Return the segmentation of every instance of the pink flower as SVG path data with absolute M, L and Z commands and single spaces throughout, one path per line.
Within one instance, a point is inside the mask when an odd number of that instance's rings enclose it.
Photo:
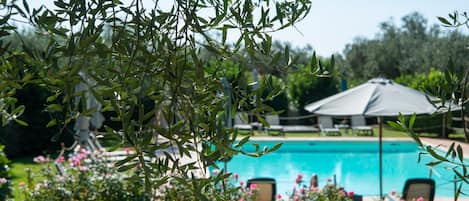
M 424 198 L 423 197 L 419 197 L 415 200 L 418 201 L 424 201 Z
M 81 148 L 80 151 L 81 153 L 86 154 L 87 154 L 87 155 L 91 153 L 85 148 Z
M 240 201 L 244 201 L 244 198 L 242 197 L 238 200 Z
M 56 158 L 55 162 L 58 163 L 63 163 L 65 160 L 66 159 L 62 156 L 58 156 L 60 157 Z
M 282 196 L 279 194 L 277 194 L 276 199 L 278 200 L 282 199 Z
M 9 181 L 5 178 L 1 177 L 0 180 L 0 184 L 4 184 L 8 182 Z
M 132 149 L 131 147 L 130 147 L 125 147 L 124 150 L 128 155 L 129 153 Z
M 257 184 L 250 184 L 249 188 L 252 189 L 257 189 Z
M 300 193 L 304 195 L 306 191 L 305 190 L 304 188 L 300 188 Z
M 89 170 L 88 166 L 79 166 L 79 170 L 81 171 L 85 171 Z
M 241 187 L 242 189 L 244 185 L 244 184 L 243 180 L 242 182 L 241 180 L 239 183 Z
M 25 182 L 22 181 L 17 184 L 21 187 L 25 186 Z
M 396 190 L 393 190 L 390 192 L 391 196 L 396 196 L 397 193 Z
M 49 161 L 43 156 L 41 155 L 38 156 L 33 159 L 34 162 L 39 163 L 44 163 Z
M 252 191 L 248 191 L 247 190 L 246 195 L 251 196 L 252 195 Z
M 215 169 L 211 172 L 215 175 L 218 175 L 220 172 L 220 170 L 216 169 Z
M 77 157 L 73 157 L 68 159 L 69 165 L 73 167 L 77 167 L 81 165 L 81 162 L 79 158 Z
M 88 154 L 84 153 L 78 153 L 76 156 L 78 160 L 80 160 L 88 158 Z
M 354 197 L 354 193 L 355 192 L 351 191 L 347 193 L 347 196 L 353 198 Z
M 299 184 L 302 182 L 303 175 L 302 174 L 298 174 L 295 181 L 298 185 Z
M 293 198 L 294 201 L 299 201 L 299 196 L 297 195 L 296 194 Z
M 239 177 L 239 176 L 236 172 L 233 176 L 235 180 L 236 178 L 236 181 Z

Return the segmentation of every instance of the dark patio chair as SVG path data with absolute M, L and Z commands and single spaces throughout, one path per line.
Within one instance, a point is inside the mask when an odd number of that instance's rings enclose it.
M 408 179 L 405 184 L 404 187 L 403 194 L 401 199 L 407 201 L 415 200 L 420 197 L 424 198 L 425 201 L 432 201 L 434 200 L 435 192 L 435 182 L 433 179 L 423 178 L 414 178 L 412 179 Z
M 276 191 L 276 183 L 275 179 L 271 178 L 252 178 L 254 179 L 249 179 L 247 182 L 247 187 L 251 187 L 251 184 L 256 184 L 257 186 L 258 192 L 256 196 L 256 201 L 275 201 Z

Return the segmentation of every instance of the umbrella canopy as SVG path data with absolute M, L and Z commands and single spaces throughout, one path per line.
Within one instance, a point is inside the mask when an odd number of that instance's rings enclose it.
M 317 114 L 333 116 L 352 116 L 356 115 L 373 116 L 398 116 L 400 113 L 404 115 L 432 113 L 436 112 L 438 108 L 428 101 L 426 94 L 414 89 L 409 88 L 384 78 L 375 78 L 366 83 L 329 97 L 305 106 L 305 110 Z M 430 97 L 431 100 L 436 98 Z

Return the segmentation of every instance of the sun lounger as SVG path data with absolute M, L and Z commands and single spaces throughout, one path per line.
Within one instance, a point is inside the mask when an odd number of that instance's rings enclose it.
M 318 119 L 319 126 L 321 131 L 321 135 L 326 136 L 341 136 L 341 134 L 340 129 L 336 128 L 333 127 L 333 124 L 332 117 L 326 116 L 319 116 Z
M 284 132 L 290 133 L 293 132 L 319 132 L 320 130 L 316 127 L 312 126 L 298 125 L 292 125 L 288 126 L 283 126 Z
M 235 114 L 234 126 L 232 127 L 238 130 L 247 130 L 252 131 L 253 127 L 250 123 L 249 125 L 248 116 L 246 113 L 242 113 L 240 112 Z
M 352 134 L 359 136 L 373 136 L 373 128 L 369 126 L 366 126 L 365 116 L 352 116 L 351 119 L 352 130 Z
M 247 182 L 247 187 L 250 188 L 254 183 L 257 190 L 256 201 L 273 201 L 275 200 L 276 190 L 276 183 L 275 179 L 271 178 L 252 178 L 254 179 L 249 179 Z
M 279 115 L 266 115 L 265 117 L 266 123 L 267 121 L 270 125 L 269 126 L 265 128 L 267 132 L 268 135 L 270 135 L 270 130 L 277 131 L 281 134 L 279 135 L 284 135 L 284 127 L 280 125 Z

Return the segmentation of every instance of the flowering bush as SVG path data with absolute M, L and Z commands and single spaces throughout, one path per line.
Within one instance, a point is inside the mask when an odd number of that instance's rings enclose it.
M 62 175 L 55 170 L 54 162 L 47 157 L 41 156 L 34 158 L 34 162 L 47 164 L 39 175 L 31 175 L 27 182 L 21 182 L 18 184 L 23 195 L 23 200 L 45 201 L 74 200 L 96 200 L 100 201 L 121 200 L 150 200 L 150 197 L 144 193 L 143 182 L 140 178 L 140 172 L 138 168 L 134 170 L 123 173 L 118 172 L 110 163 L 106 162 L 101 152 L 91 153 L 87 149 L 82 149 L 66 159 L 63 155 L 58 157 L 53 161 L 66 169 Z M 41 178 L 38 182 L 33 178 Z
M 277 195 L 277 201 L 283 201 L 287 200 L 291 201 L 351 201 L 354 196 L 354 192 L 347 192 L 342 188 L 340 188 L 332 184 L 330 179 L 328 179 L 328 183 L 321 189 L 315 186 L 307 186 L 303 179 L 303 175 L 299 174 L 295 180 L 296 185 L 293 189 L 293 192 L 284 200 L 281 195 Z
M 172 180 L 170 185 L 163 190 L 164 194 L 156 198 L 156 200 L 174 200 L 177 198 L 176 200 L 200 200 L 201 196 L 207 200 L 240 201 L 255 201 L 258 190 L 256 185 L 252 185 L 246 188 L 244 181 L 238 181 L 240 175 L 236 174 L 228 174 L 224 172 L 220 172 L 219 170 L 214 170 L 212 176 L 215 181 L 216 181 L 215 185 L 205 185 L 207 179 L 194 179 L 192 185 L 188 186 L 184 186 L 184 182 L 179 182 L 176 180 Z M 192 197 L 191 190 L 193 188 L 201 188 L 199 197 Z
M 321 189 L 314 187 L 310 188 L 304 184 L 303 176 L 301 174 L 296 177 L 295 182 L 296 184 L 293 191 L 290 195 L 284 196 L 280 194 L 276 195 L 276 200 L 279 201 L 351 201 L 354 196 L 354 192 L 347 192 L 343 189 L 339 188 L 332 184 L 330 180 L 328 180 L 328 184 Z M 258 192 L 258 188 L 255 184 L 245 187 L 244 181 L 238 181 L 239 175 L 235 173 L 233 174 L 221 174 L 218 170 L 214 170 L 212 175 L 218 177 L 226 175 L 232 175 L 223 180 L 227 186 L 224 187 L 227 189 L 234 189 L 231 194 L 230 192 L 228 197 L 227 197 L 222 200 L 243 201 L 252 201 L 256 200 L 256 196 Z M 217 186 L 218 191 L 222 191 L 223 187 L 221 184 Z M 216 192 L 213 193 L 217 194 Z
M 11 192 L 11 183 L 9 180 L 10 177 L 9 172 L 9 166 L 10 162 L 7 157 L 3 150 L 4 150 L 4 146 L 2 145 L 0 145 L 0 200 L 5 200 L 10 196 Z

